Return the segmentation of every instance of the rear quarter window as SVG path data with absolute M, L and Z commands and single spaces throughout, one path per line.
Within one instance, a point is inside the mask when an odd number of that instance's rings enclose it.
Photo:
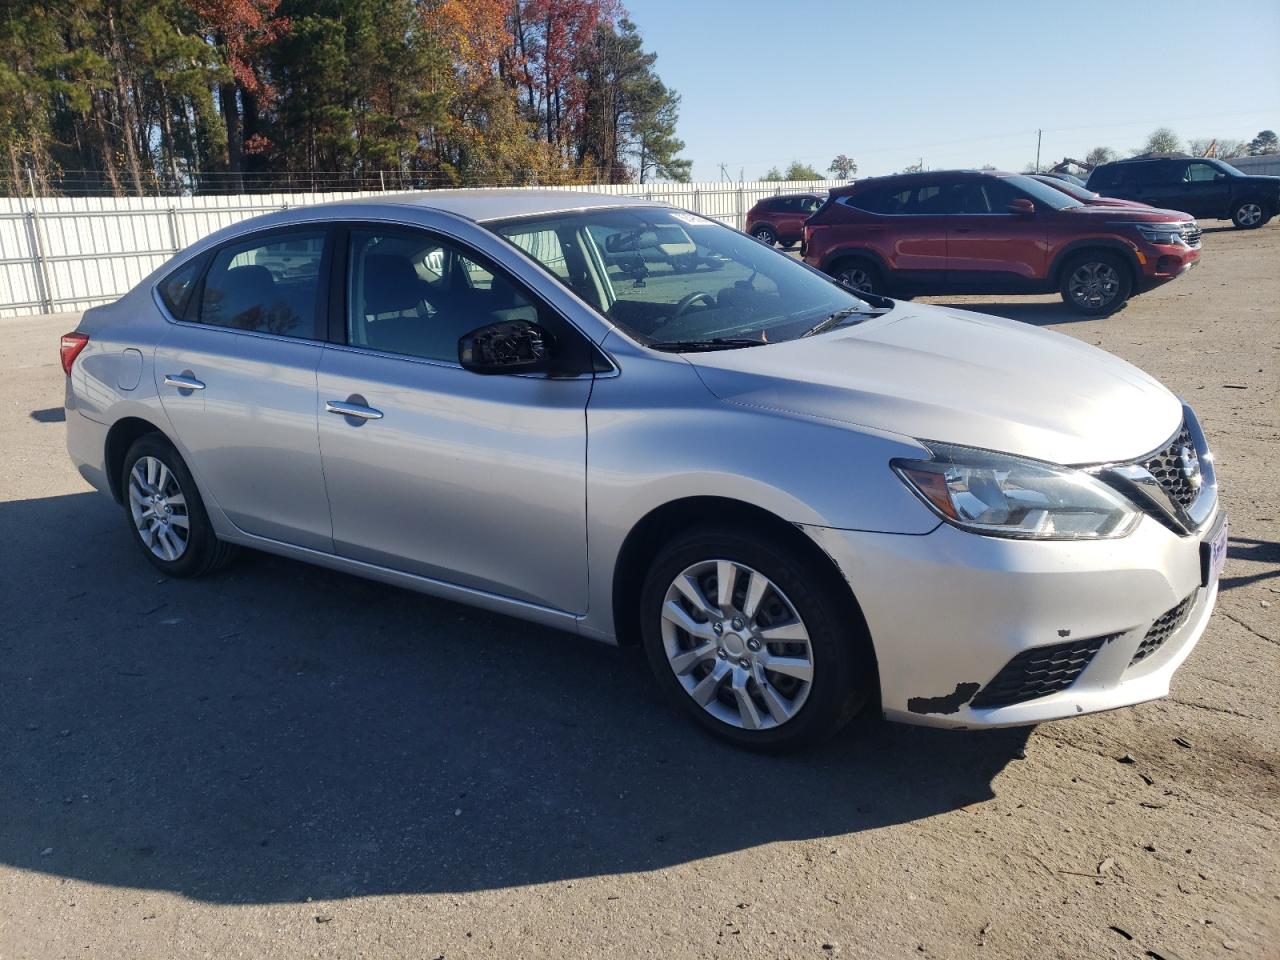
M 160 281 L 156 288 L 159 297 L 174 319 L 181 319 L 187 307 L 203 266 L 207 258 L 203 256 L 198 256 L 183 264 Z

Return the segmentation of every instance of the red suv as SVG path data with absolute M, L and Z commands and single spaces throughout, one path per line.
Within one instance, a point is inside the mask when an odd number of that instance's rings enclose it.
M 874 178 L 832 190 L 829 200 L 805 223 L 804 260 L 855 289 L 901 296 L 931 293 L 1044 293 L 1058 290 L 1069 305 L 1085 313 L 1103 315 L 1119 307 L 1130 296 L 1181 275 L 1199 260 L 1201 231 L 1190 215 L 1166 210 L 1086 205 L 1056 189 L 1026 176 L 980 171 L 953 171 Z
M 824 200 L 819 194 L 805 193 L 769 197 L 757 203 L 746 213 L 746 232 L 762 242 L 771 245 L 778 243 L 788 246 L 802 240 L 804 224 L 807 218 L 822 206 Z

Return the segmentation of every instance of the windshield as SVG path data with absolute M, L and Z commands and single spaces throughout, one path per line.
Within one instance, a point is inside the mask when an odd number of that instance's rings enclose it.
M 692 343 L 722 348 L 777 342 L 800 337 L 831 316 L 847 310 L 850 318 L 873 308 L 848 290 L 789 257 L 715 221 L 678 210 L 658 207 L 630 207 L 594 210 L 502 222 L 490 227 L 539 262 L 545 269 L 629 335 L 650 346 L 673 348 Z
M 1080 201 L 1056 188 L 1024 175 L 1014 175 L 1006 178 L 1006 182 L 1027 194 L 1037 201 L 1056 210 L 1060 210 L 1083 205 Z
M 1224 161 L 1216 159 L 1210 159 L 1206 161 L 1220 170 L 1227 175 L 1235 177 L 1243 177 L 1247 175 L 1232 165 Z

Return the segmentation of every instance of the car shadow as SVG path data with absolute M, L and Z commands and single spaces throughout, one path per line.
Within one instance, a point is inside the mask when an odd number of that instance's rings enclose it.
M 929 817 L 992 797 L 992 778 L 1025 749 L 1026 730 L 961 733 L 895 726 L 870 717 L 808 754 L 777 759 L 743 752 L 711 739 L 663 704 L 638 654 L 307 565 L 249 552 L 218 576 L 195 582 L 164 579 L 137 552 L 114 505 L 94 493 L 0 503 L 0 537 L 14 548 L 0 555 L 0 861 L 28 870 L 104 884 L 171 891 L 218 903 L 277 902 L 403 892 L 464 891 L 655 869 L 781 840 L 826 838 Z
M 32 420 L 42 423 L 61 423 L 65 422 L 65 409 L 62 407 L 55 407 L 29 411 L 29 415 Z
M 1085 315 L 1072 309 L 1062 302 L 1031 302 L 1027 303 L 1007 302 L 940 302 L 929 300 L 936 305 L 989 314 L 1038 326 L 1058 325 L 1100 320 L 1104 320 L 1124 309 L 1123 305 L 1114 313 L 1101 317 Z
M 1259 572 L 1247 575 L 1222 577 L 1219 582 L 1219 589 L 1224 591 L 1275 578 L 1280 576 L 1280 543 L 1245 537 L 1231 536 L 1229 542 L 1228 557 L 1233 560 L 1242 560 L 1266 565 Z

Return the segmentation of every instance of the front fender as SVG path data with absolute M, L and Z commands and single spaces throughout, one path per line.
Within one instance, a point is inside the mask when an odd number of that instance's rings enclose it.
M 693 497 L 719 497 L 751 504 L 793 524 L 907 534 L 924 534 L 937 527 L 938 521 L 887 466 L 892 458 L 928 455 L 916 441 L 896 435 L 773 410 L 728 403 L 711 395 L 689 363 L 676 356 L 655 356 L 612 337 L 606 343 L 621 368 L 621 375 L 597 380 L 588 407 L 587 523 L 590 560 L 590 598 L 586 632 L 612 636 L 612 586 L 615 567 L 626 536 L 646 515 L 668 503 Z

